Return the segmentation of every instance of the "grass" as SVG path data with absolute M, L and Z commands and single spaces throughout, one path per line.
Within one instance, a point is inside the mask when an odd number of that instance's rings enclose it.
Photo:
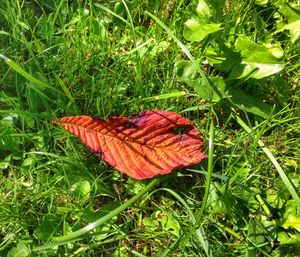
M 300 133 L 299 41 L 295 33 L 300 18 L 296 10 L 299 6 L 279 0 L 261 4 L 247 1 L 207 1 L 198 6 L 198 2 L 188 1 L 70 1 L 56 0 L 30 1 L 2 0 L 0 6 L 0 114 L 0 256 L 297 256 L 300 251 L 299 149 Z M 129 116 L 150 108 L 175 111 L 190 119 L 203 134 L 208 159 L 193 167 L 145 181 L 138 181 L 121 174 L 100 160 L 68 133 L 50 122 L 62 116 L 85 115 L 107 118 L 111 116 Z

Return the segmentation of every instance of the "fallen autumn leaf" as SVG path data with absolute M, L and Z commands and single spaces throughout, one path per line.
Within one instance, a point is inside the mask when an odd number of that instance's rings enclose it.
M 174 112 L 158 110 L 148 110 L 140 113 L 130 118 L 122 117 L 112 117 L 107 120 L 94 118 L 89 116 L 77 116 L 63 117 L 52 122 L 62 126 L 77 137 L 96 154 L 101 154 L 102 160 L 108 163 L 120 171 L 136 179 L 145 179 L 155 176 L 169 173 L 176 168 L 189 166 L 198 163 L 207 156 L 200 151 L 203 145 L 203 141 L 200 136 L 200 132 L 191 124 L 189 120 Z

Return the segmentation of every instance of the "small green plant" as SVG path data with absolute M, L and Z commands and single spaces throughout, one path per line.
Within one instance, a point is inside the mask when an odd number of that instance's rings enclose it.
M 210 72 L 205 78 L 199 73 L 192 60 L 179 60 L 176 64 L 178 77 L 181 81 L 194 88 L 199 96 L 205 99 L 217 102 L 252 113 L 262 117 L 267 118 L 271 111 L 271 106 L 259 99 L 262 95 L 266 94 L 271 97 L 270 90 L 257 83 L 252 85 L 248 82 L 251 78 L 259 80 L 265 78 L 282 71 L 285 65 L 284 58 L 284 50 L 276 36 L 276 27 L 269 31 L 267 28 L 269 21 L 266 19 L 275 19 L 275 15 L 279 15 L 279 21 L 282 21 L 284 17 L 280 12 L 276 12 L 276 8 L 289 5 L 278 0 L 274 5 L 267 3 L 274 11 L 271 16 L 267 16 L 263 10 L 258 11 L 261 6 L 256 6 L 252 9 L 251 7 L 252 3 L 244 3 L 234 2 L 230 3 L 226 6 L 212 1 L 199 1 L 192 17 L 185 22 L 184 35 L 185 39 L 194 43 L 190 46 L 191 52 L 198 56 L 197 52 L 201 52 L 200 58 L 194 60 L 198 63 L 202 63 L 214 68 Z M 239 4 L 245 9 L 245 13 L 233 12 Z M 252 18 L 247 21 L 247 14 Z M 260 87 L 257 91 L 252 87 Z M 296 11 L 291 11 L 295 15 Z

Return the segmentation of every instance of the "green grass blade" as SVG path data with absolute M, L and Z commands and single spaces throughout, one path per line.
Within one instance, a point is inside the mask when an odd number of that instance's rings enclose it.
M 164 29 L 167 33 L 177 44 L 188 58 L 193 64 L 198 71 L 201 76 L 201 77 L 205 79 L 208 85 L 210 85 L 210 83 L 205 74 L 196 61 L 192 55 L 189 51 L 184 45 L 172 32 L 166 25 L 155 16 L 149 12 L 145 10 L 145 14 L 149 15 L 156 23 Z
M 206 207 L 206 206 L 208 199 L 210 187 L 212 177 L 213 169 L 213 163 L 214 157 L 213 159 L 214 153 L 214 137 L 215 135 L 214 130 L 214 126 L 213 121 L 211 121 L 209 133 L 209 141 L 208 164 L 208 172 L 206 180 L 205 190 L 202 204 L 201 208 L 196 218 L 195 227 L 199 226 L 201 220 Z
M 16 63 L 10 59 L 5 56 L 1 54 L 0 53 L 0 58 L 4 60 L 10 67 L 21 75 L 28 80 L 43 87 L 48 87 L 48 85 L 41 81 L 37 79 L 23 69 Z
M 130 23 L 122 17 L 117 14 L 108 8 L 99 3 L 94 3 L 94 6 L 103 10 L 117 18 L 128 25 L 130 25 Z
M 141 89 L 143 88 L 142 81 L 142 70 L 141 59 L 140 55 L 138 51 L 135 52 L 136 60 L 135 70 L 136 72 L 136 81 L 138 85 L 137 89 Z M 134 26 L 132 17 L 128 7 L 125 1 L 123 0 L 122 1 L 122 2 L 125 8 L 126 12 L 128 16 L 129 21 L 132 32 L 132 36 L 135 43 L 135 47 L 138 48 L 138 43 L 136 35 Z
M 55 72 L 54 75 L 54 76 L 56 80 L 57 80 L 59 84 L 62 88 L 66 95 L 70 101 L 70 102 L 75 103 L 75 101 L 72 95 L 69 90 L 65 84 Z
M 185 208 L 192 221 L 193 225 L 195 225 L 196 221 L 195 217 L 192 211 L 182 197 L 174 191 L 168 188 L 163 188 L 158 190 L 162 190 L 166 191 L 175 197 Z M 206 236 L 204 231 L 200 228 L 197 228 L 196 231 L 195 231 L 198 238 L 198 239 L 207 255 L 209 256 L 209 252 L 210 252 L 208 241 L 206 240 Z M 161 254 L 160 256 L 167 256 L 167 255 L 171 250 L 171 248 L 167 248 L 165 254 Z M 180 243 L 180 240 L 179 241 Z
M 227 176 L 221 175 L 214 173 L 212 173 L 212 177 L 215 178 L 219 179 L 223 181 L 228 182 L 231 178 Z M 233 183 L 235 184 L 244 190 L 245 190 L 249 192 L 254 192 L 251 189 L 241 183 L 236 180 L 234 180 Z M 189 171 L 196 172 L 194 173 L 202 174 L 207 176 L 208 174 L 208 172 L 206 171 L 191 169 L 186 169 Z
M 17 72 L 29 81 L 38 85 L 44 88 L 47 88 L 53 90 L 57 93 L 61 94 L 62 93 L 58 90 L 48 85 L 42 81 L 36 78 L 26 71 L 19 65 L 7 57 L 1 54 L 0 55 L 0 59 L 3 59 L 6 63 L 8 65 L 14 70 Z M 49 100 L 49 99 L 47 96 L 43 95 L 43 96 Z M 38 93 L 40 93 L 41 94 L 40 90 Z M 35 90 L 37 90 L 36 88 Z
M 211 181 L 213 172 L 214 150 L 214 134 L 215 136 L 213 120 L 211 121 L 209 133 L 209 140 L 208 169 L 206 180 L 205 190 L 203 200 L 201 207 L 201 208 L 197 214 L 196 213 L 196 218 L 195 222 L 193 226 L 188 233 L 184 236 L 182 240 L 183 242 L 187 242 L 192 235 L 199 226 L 202 219 L 203 214 L 205 210 L 208 199 Z M 210 249 L 205 247 L 204 249 L 207 249 L 206 255 L 208 256 L 212 256 Z
M 287 176 L 276 159 L 271 152 L 268 147 L 266 147 L 264 143 L 260 139 L 257 141 L 259 146 L 261 147 L 263 151 L 272 163 L 276 169 L 285 185 L 288 190 L 295 201 L 296 205 L 300 211 L 300 199 L 298 194 L 295 189 L 295 187 L 292 182 Z M 240 117 L 235 114 L 233 116 L 237 122 L 244 130 L 250 134 L 254 133 Z
M 184 91 L 177 91 L 179 92 L 175 92 L 164 94 L 159 95 L 143 98 L 142 97 L 141 101 L 149 102 L 159 100 L 172 98 L 177 97 L 185 96 L 188 94 Z
M 90 224 L 78 230 L 66 235 L 58 237 L 52 237 L 52 238 L 56 243 L 52 244 L 48 244 L 36 247 L 33 248 L 33 251 L 45 250 L 46 249 L 51 248 L 56 245 L 61 245 L 74 240 L 79 239 L 83 235 L 91 231 L 97 227 L 103 224 L 119 214 L 125 210 L 138 200 L 146 193 L 150 190 L 161 181 L 161 178 L 156 178 L 152 180 L 140 191 L 140 192 L 131 198 L 125 203 L 113 210 L 109 213 L 101 218 Z

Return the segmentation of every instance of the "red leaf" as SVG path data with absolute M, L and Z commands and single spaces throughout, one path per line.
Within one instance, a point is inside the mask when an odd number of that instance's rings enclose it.
M 58 124 L 76 136 L 88 147 L 95 153 L 102 155 L 102 159 L 120 171 L 128 175 L 137 179 L 141 179 L 150 178 L 154 176 L 169 173 L 174 169 L 180 167 L 185 167 L 199 162 L 207 156 L 201 152 L 203 143 L 198 130 L 186 119 L 174 112 L 163 111 L 159 110 L 144 111 L 130 118 L 122 117 L 112 117 L 107 120 L 97 119 L 87 116 L 82 116 L 64 117 L 52 122 Z

